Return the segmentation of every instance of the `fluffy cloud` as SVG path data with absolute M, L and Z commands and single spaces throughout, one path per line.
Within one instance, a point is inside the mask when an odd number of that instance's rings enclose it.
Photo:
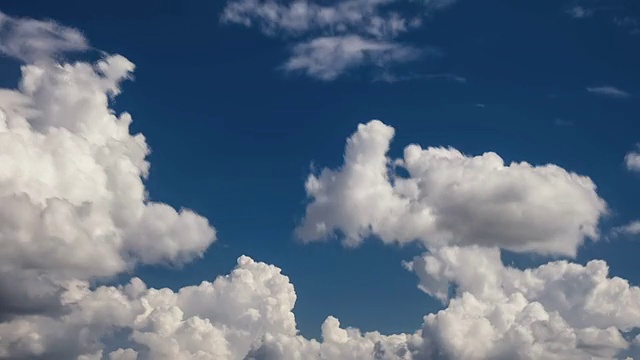
M 383 335 L 377 332 L 363 333 L 355 328 L 344 328 L 335 317 L 328 317 L 322 326 L 322 342 L 297 335 L 293 308 L 296 298 L 293 287 L 278 268 L 241 257 L 230 275 L 174 292 L 168 289 L 148 289 L 140 279 L 135 278 L 127 285 L 89 290 L 87 282 L 77 282 L 62 296 L 67 310 L 62 316 L 44 315 L 26 316 L 0 324 L 0 357 L 10 358 L 85 359 L 97 358 L 124 359 L 306 360 L 319 359 L 347 360 L 360 359 L 408 360 L 449 358 L 548 359 L 608 359 L 626 352 L 635 345 L 624 338 L 624 332 L 640 326 L 640 289 L 619 278 L 608 278 L 606 263 L 594 260 L 585 266 L 559 261 L 524 271 L 502 266 L 499 249 L 472 247 L 446 247 L 418 257 L 406 266 L 418 273 L 422 290 L 436 295 L 453 282 L 457 286 L 455 296 L 443 311 L 425 316 L 422 328 L 411 334 Z M 114 349 L 105 344 L 114 344 L 114 334 L 121 334 Z
M 278 268 L 241 257 L 236 268 L 230 275 L 218 278 L 213 282 L 203 282 L 199 285 L 182 288 L 177 293 L 167 289 L 148 289 L 140 279 L 134 277 L 128 285 L 115 287 L 99 287 L 91 292 L 86 282 L 76 282 L 63 295 L 66 312 L 61 316 L 43 315 L 26 316 L 0 324 L 0 358 L 25 358 L 68 359 L 83 355 L 89 358 L 96 353 L 98 360 L 109 351 L 103 343 L 116 333 L 127 334 L 118 341 L 119 349 L 112 349 L 109 353 L 110 359 L 186 359 L 242 359 L 249 351 L 251 344 L 267 333 L 293 337 L 296 331 L 292 309 L 296 298 L 293 287 Z
M 455 297 L 446 309 L 425 318 L 425 332 L 435 334 L 438 346 L 443 347 L 444 352 L 454 358 L 570 358 L 585 358 L 590 356 L 609 359 L 630 346 L 621 334 L 640 326 L 640 288 L 629 285 L 625 279 L 608 277 L 608 266 L 604 261 L 594 260 L 584 266 L 564 261 L 552 262 L 533 269 L 522 270 L 506 267 L 501 263 L 499 249 L 475 247 L 442 247 L 415 259 L 408 267 L 418 274 L 422 290 L 446 302 L 451 284 L 455 284 Z M 477 339 L 477 347 L 461 340 L 470 338 Z
M 489 153 L 471 157 L 451 148 L 422 148 L 417 145 L 408 145 L 404 151 L 404 158 L 393 161 L 386 156 L 395 130 L 379 121 L 358 125 L 358 129 L 347 141 L 343 166 L 337 170 L 325 169 L 317 175 L 310 175 L 305 186 L 310 199 L 303 222 L 296 232 L 305 241 L 321 240 L 339 233 L 344 234 L 345 245 L 357 245 L 368 236 L 376 236 L 388 243 L 394 242 L 403 243 L 418 240 L 428 245 L 462 244 L 480 244 L 500 247 L 515 251 L 532 251 L 545 254 L 560 254 L 573 256 L 585 237 L 598 238 L 597 226 L 599 219 L 606 211 L 606 203 L 597 195 L 595 186 L 589 178 L 572 173 L 554 165 L 534 166 L 525 162 L 506 164 L 496 153 Z M 399 177 L 393 167 L 403 167 L 409 174 L 408 178 Z
M 227 4 L 221 16 L 221 22 L 237 24 L 248 27 L 257 27 L 268 36 L 280 36 L 293 41 L 291 55 L 281 68 L 286 71 L 302 72 L 309 76 L 326 81 L 333 80 L 353 69 L 365 66 L 379 69 L 414 60 L 424 53 L 412 46 L 400 42 L 397 38 L 402 34 L 417 28 L 422 24 L 422 12 L 444 8 L 452 4 L 453 0 L 424 1 L 414 12 L 403 12 L 395 7 L 397 0 L 376 0 L 372 1 L 352 0 L 341 0 L 329 5 L 306 0 L 297 0 L 290 2 L 270 0 L 231 0 Z
M 135 66 L 122 56 L 108 56 L 96 63 L 57 64 L 49 58 L 54 52 L 74 48 L 65 42 L 86 43 L 76 31 L 50 22 L 16 19 L 2 15 L 2 20 L 13 28 L 6 54 L 13 56 L 45 56 L 22 68 L 22 77 L 18 89 L 0 89 L 0 245 L 3 250 L 0 256 L 0 314 L 49 311 L 59 305 L 58 296 L 72 280 L 88 280 L 115 275 L 138 264 L 183 263 L 200 256 L 215 239 L 215 232 L 206 219 L 186 209 L 177 211 L 166 204 L 148 201 L 143 181 L 149 172 L 149 163 L 144 159 L 150 151 L 142 134 L 130 134 L 129 129 L 132 119 L 128 113 L 116 114 L 109 106 L 111 99 L 120 93 L 120 83 L 130 76 Z M 11 47 L 12 42 L 20 43 L 20 38 L 27 47 L 18 51 Z

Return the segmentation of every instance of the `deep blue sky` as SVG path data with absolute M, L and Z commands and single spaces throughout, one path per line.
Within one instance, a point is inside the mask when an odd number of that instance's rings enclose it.
M 152 199 L 193 209 L 211 220 L 221 238 L 202 259 L 178 271 L 160 268 L 143 268 L 136 273 L 152 286 L 176 288 L 228 273 L 241 253 L 281 267 L 294 283 L 298 297 L 295 313 L 302 333 L 314 337 L 326 315 L 335 315 L 346 325 L 386 332 L 413 331 L 420 326 L 422 316 L 440 306 L 416 288 L 417 279 L 399 264 L 419 254 L 419 248 L 393 249 L 371 241 L 356 250 L 343 250 L 337 242 L 300 245 L 293 238 L 293 229 L 303 216 L 305 196 L 303 185 L 311 163 L 333 167 L 340 163 L 345 140 L 358 123 L 377 118 L 397 128 L 391 155 L 397 155 L 411 142 L 428 145 L 451 145 L 471 155 L 493 150 L 507 160 L 525 160 L 535 164 L 552 163 L 593 178 L 612 213 L 603 223 L 603 231 L 640 217 L 640 178 L 624 169 L 623 157 L 640 139 L 640 36 L 613 23 L 614 17 L 640 17 L 640 3 L 610 0 L 611 8 L 584 20 L 571 17 L 563 10 L 574 3 L 555 0 L 535 1 L 463 0 L 429 18 L 421 29 L 409 35 L 415 44 L 440 48 L 444 55 L 415 62 L 411 70 L 418 73 L 449 73 L 467 78 L 466 83 L 425 78 L 393 83 L 372 82 L 358 75 L 325 82 L 276 70 L 286 56 L 287 43 L 276 38 L 267 38 L 254 29 L 218 24 L 224 1 L 113 0 L 108 5 L 76 0 L 4 0 L 0 6 L 8 15 L 48 18 L 82 30 L 95 48 L 124 55 L 136 64 L 135 81 L 126 84 L 114 107 L 132 113 L 135 131 L 143 131 L 151 147 L 151 175 L 147 184 Z M 609 262 L 612 272 L 638 284 L 640 273 L 635 257 L 640 250 L 640 243 L 628 237 L 583 246 L 578 262 L 601 257 Z M 586 87 L 612 85 L 632 94 L 623 100 L 587 93 Z M 16 70 L 4 60 L 0 65 L 3 86 L 15 80 Z M 535 259 L 520 256 L 514 259 L 525 265 Z

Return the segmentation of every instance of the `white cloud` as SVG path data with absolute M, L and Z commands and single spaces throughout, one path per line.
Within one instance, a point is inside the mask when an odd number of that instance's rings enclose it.
M 381 13 L 379 7 L 392 3 L 396 0 L 375 0 L 371 1 L 351 0 L 342 0 L 331 6 L 321 5 L 307 0 L 296 0 L 286 4 L 280 1 L 268 0 L 237 0 L 228 2 L 221 16 L 222 22 L 239 24 L 249 27 L 256 26 L 265 34 L 271 36 L 279 35 L 298 36 L 304 36 L 311 32 L 318 32 L 329 31 L 334 34 L 342 34 L 361 33 L 370 35 L 376 38 L 392 38 L 414 26 L 419 25 L 419 18 L 406 18 L 395 12 Z
M 612 86 L 599 86 L 597 87 L 587 87 L 586 89 L 588 92 L 603 96 L 614 98 L 629 98 L 631 95 L 627 92 L 616 87 Z
M 298 335 L 292 310 L 296 299 L 294 288 L 278 268 L 241 257 L 236 268 L 230 275 L 174 292 L 168 289 L 148 289 L 140 279 L 134 278 L 127 286 L 97 288 L 91 292 L 85 282 L 78 282 L 63 295 L 67 312 L 61 316 L 45 315 L 24 317 L 0 324 L 0 357 L 63 359 L 106 353 L 113 359 L 314 360 L 327 359 L 340 360 L 363 359 L 409 360 L 446 358 L 597 359 L 611 358 L 630 347 L 621 332 L 640 326 L 640 290 L 620 278 L 608 278 L 606 263 L 594 260 L 585 266 L 559 261 L 523 271 L 502 266 L 499 249 L 450 247 L 436 250 L 415 259 L 409 266 L 419 275 L 422 290 L 435 294 L 455 282 L 458 292 L 443 311 L 425 316 L 422 328 L 411 334 L 383 335 L 377 332 L 363 333 L 356 328 L 342 327 L 338 319 L 329 316 L 322 326 L 322 341 L 310 340 Z M 114 332 L 127 334 L 112 349 L 105 345 Z
M 500 251 L 495 248 L 474 247 L 451 247 L 436 249 L 416 259 L 408 266 L 418 274 L 422 290 L 446 301 L 450 283 L 456 284 L 456 295 L 445 310 L 425 317 L 425 331 L 435 334 L 445 353 L 455 358 L 545 358 L 601 358 L 611 358 L 629 346 L 620 334 L 640 326 L 640 288 L 629 285 L 627 281 L 617 277 L 609 278 L 607 264 L 603 261 L 591 261 L 584 266 L 563 261 L 552 262 L 533 269 L 521 270 L 505 267 L 500 260 Z M 477 341 L 461 341 L 473 338 Z
M 636 151 L 631 151 L 625 155 L 625 164 L 628 170 L 636 172 L 640 172 L 640 153 Z
M 353 69 L 364 66 L 380 69 L 417 59 L 419 54 L 425 54 L 412 46 L 398 41 L 397 37 L 422 25 L 421 11 L 443 8 L 455 2 L 451 0 L 425 2 L 419 7 L 420 11 L 404 12 L 395 9 L 396 0 L 340 0 L 330 5 L 304 0 L 295 0 L 287 3 L 273 0 L 230 0 L 221 14 L 221 22 L 238 24 L 248 27 L 257 27 L 268 36 L 280 36 L 291 41 L 291 55 L 281 68 L 287 71 L 302 72 L 309 76 L 324 80 L 333 80 Z
M 640 220 L 635 220 L 625 225 L 614 228 L 613 231 L 614 234 L 620 234 L 635 235 L 640 234 Z
M 72 51 L 83 51 L 89 48 L 88 42 L 79 30 L 60 25 L 52 21 L 42 21 L 31 19 L 15 18 L 0 12 L 0 52 L 28 63 L 53 57 L 62 53 Z
M 560 254 L 573 256 L 585 237 L 598 239 L 597 227 L 599 219 L 606 211 L 606 203 L 597 195 L 595 186 L 589 178 L 572 173 L 554 165 L 534 166 L 524 162 L 507 164 L 494 152 L 471 157 L 451 148 L 422 148 L 416 144 L 405 147 L 403 159 L 392 160 L 386 157 L 395 130 L 379 121 L 358 125 L 358 130 L 348 139 L 342 167 L 336 170 L 324 169 L 317 175 L 310 175 L 305 186 L 310 199 L 303 222 L 296 232 L 304 241 L 314 241 L 333 236 L 337 231 L 344 235 L 345 244 L 355 246 L 368 236 L 376 236 L 386 243 L 404 243 L 418 240 L 429 246 L 449 244 L 481 244 L 500 247 L 515 251 L 532 251 L 545 254 Z M 397 175 L 393 167 L 403 167 L 410 174 L 406 179 Z
M 421 50 L 396 43 L 376 40 L 368 40 L 356 35 L 337 37 L 326 37 L 316 38 L 308 42 L 298 44 L 293 48 L 292 55 L 282 67 L 288 71 L 303 71 L 308 75 L 326 81 L 333 80 L 350 69 L 368 64 L 376 64 L 380 65 L 407 62 L 416 59 L 420 54 Z
M 46 57 L 73 47 L 60 45 L 60 39 L 72 38 L 67 28 L 29 20 L 8 19 L 14 29 L 11 42 L 29 44 L 29 51 L 10 53 L 35 63 L 22 67 L 22 77 L 18 90 L 0 90 L 0 246 L 3 250 L 0 254 L 0 317 L 16 313 L 34 313 L 51 310 L 59 306 L 58 294 L 72 281 L 109 277 L 132 268 L 137 264 L 183 263 L 200 256 L 215 239 L 215 231 L 206 219 L 186 209 L 177 211 L 168 205 L 149 201 L 143 181 L 149 172 L 149 164 L 145 159 L 150 151 L 142 134 L 130 134 L 131 117 L 128 113 L 116 114 L 110 107 L 110 100 L 120 92 L 120 83 L 130 76 L 135 66 L 122 56 L 108 56 L 96 63 L 57 64 Z M 26 31 L 33 28 L 49 31 Z
M 135 359 L 136 352 L 139 359 L 169 360 L 210 359 L 214 360 L 242 359 L 253 343 L 265 334 L 280 334 L 293 337 L 296 333 L 294 316 L 291 311 L 296 299 L 293 287 L 278 268 L 241 257 L 236 268 L 230 275 L 218 278 L 213 282 L 203 282 L 199 285 L 182 288 L 177 293 L 167 289 L 148 289 L 141 279 L 134 278 L 127 286 L 111 287 L 104 286 L 91 291 L 86 282 L 77 282 L 64 293 L 66 314 L 60 316 L 48 315 L 27 316 L 0 324 L 0 358 L 25 358 L 68 359 L 83 355 L 100 354 L 106 350 L 104 343 L 113 332 L 124 331 L 127 335 L 118 343 L 119 349 L 113 349 L 109 356 L 115 359 Z

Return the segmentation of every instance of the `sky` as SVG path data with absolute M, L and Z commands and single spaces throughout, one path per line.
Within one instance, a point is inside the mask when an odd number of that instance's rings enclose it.
M 497 359 L 640 359 L 640 271 L 636 257 L 640 250 L 640 71 L 640 4 L 630 0 L 549 0 L 509 2 L 490 0 L 262 0 L 112 1 L 107 5 L 75 0 L 3 0 L 0 9 L 0 359 L 354 360 Z

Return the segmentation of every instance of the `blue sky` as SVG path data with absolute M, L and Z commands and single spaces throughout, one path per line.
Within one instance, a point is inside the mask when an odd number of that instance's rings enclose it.
M 423 316 L 447 307 L 418 288 L 419 278 L 401 265 L 426 251 L 433 243 L 406 241 L 402 246 L 384 243 L 373 230 L 358 248 L 345 248 L 338 239 L 305 243 L 294 232 L 304 221 L 307 205 L 315 201 L 305 193 L 306 176 L 323 168 L 338 169 L 343 163 L 345 141 L 361 124 L 377 118 L 396 129 L 388 156 L 400 159 L 405 145 L 450 146 L 469 156 L 495 151 L 508 163 L 525 161 L 535 166 L 551 164 L 590 178 L 609 209 L 596 215 L 599 238 L 575 247 L 577 257 L 501 247 L 503 263 L 521 268 L 536 266 L 560 258 L 584 264 L 593 259 L 606 260 L 612 276 L 619 276 L 634 284 L 640 283 L 636 254 L 640 249 L 638 230 L 614 231 L 640 218 L 639 165 L 625 163 L 625 156 L 634 152 L 639 141 L 640 95 L 640 7 L 634 1 L 434 1 L 428 2 L 394 1 L 370 8 L 370 16 L 397 13 L 406 28 L 377 35 L 360 21 L 345 21 L 346 29 L 309 22 L 287 23 L 283 17 L 271 21 L 256 9 L 263 1 L 251 2 L 231 17 L 234 1 L 112 1 L 107 5 L 76 1 L 6 0 L 0 10 L 13 18 L 51 19 L 67 27 L 78 29 L 91 45 L 83 53 L 61 53 L 57 59 L 96 61 L 105 53 L 123 55 L 136 65 L 133 80 L 122 83 L 122 93 L 109 105 L 117 112 L 128 111 L 133 117 L 131 133 L 143 132 L 149 147 L 150 176 L 144 183 L 150 200 L 190 209 L 210 221 L 218 236 L 201 254 L 175 268 L 149 261 L 110 276 L 90 278 L 91 283 L 116 285 L 138 275 L 149 287 L 177 289 L 230 273 L 240 255 L 281 268 L 295 287 L 296 328 L 307 338 L 321 338 L 321 325 L 329 314 L 340 319 L 342 325 L 385 334 L 411 333 L 422 326 Z M 0 84 L 4 88 L 16 88 L 20 62 L 32 62 L 3 49 Z M 313 51 L 313 41 L 322 38 L 356 41 Z M 347 1 L 309 3 L 331 7 Z M 558 203 L 575 201 L 559 194 Z M 336 224 L 337 237 L 348 231 Z M 291 2 L 271 1 L 284 7 Z

